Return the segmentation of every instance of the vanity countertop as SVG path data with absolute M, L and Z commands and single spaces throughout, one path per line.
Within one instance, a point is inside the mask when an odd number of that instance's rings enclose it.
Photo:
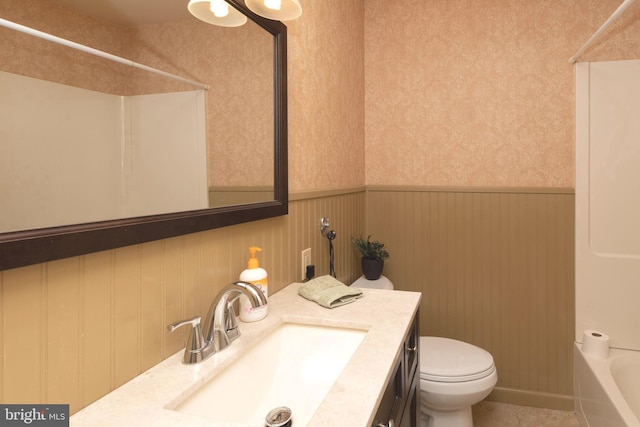
M 298 295 L 299 283 L 293 283 L 269 297 L 269 314 L 265 319 L 254 323 L 239 322 L 241 336 L 228 348 L 195 365 L 183 365 L 182 361 L 183 349 L 72 416 L 69 421 L 72 427 L 87 426 L 151 426 L 226 427 L 226 425 L 170 410 L 203 384 L 229 365 L 256 342 L 283 322 L 296 322 L 367 330 L 366 335 L 312 418 L 308 426 L 370 426 L 383 391 L 392 373 L 396 359 L 420 302 L 421 294 L 414 292 L 363 289 L 363 297 L 350 304 L 331 309 L 327 309 Z

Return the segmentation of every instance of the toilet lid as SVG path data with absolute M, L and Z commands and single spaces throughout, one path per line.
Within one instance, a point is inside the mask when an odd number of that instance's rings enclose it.
M 440 382 L 464 382 L 483 378 L 491 374 L 495 369 L 493 358 L 491 354 L 485 350 L 471 344 L 451 339 L 438 337 L 420 337 L 420 375 L 421 379 Z

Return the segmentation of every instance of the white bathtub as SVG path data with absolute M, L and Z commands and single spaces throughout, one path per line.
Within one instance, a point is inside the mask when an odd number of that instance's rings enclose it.
M 576 413 L 582 426 L 595 427 L 640 427 L 640 352 L 628 350 L 611 349 L 607 359 L 597 359 L 584 354 L 581 350 L 581 345 L 577 342 L 574 347 L 574 382 L 575 404 Z

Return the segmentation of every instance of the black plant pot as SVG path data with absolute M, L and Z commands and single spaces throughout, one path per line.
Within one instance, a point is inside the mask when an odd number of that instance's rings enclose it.
M 375 259 L 361 258 L 361 264 L 362 270 L 364 275 L 367 280 L 375 280 L 379 279 L 382 273 L 384 265 L 384 259 Z

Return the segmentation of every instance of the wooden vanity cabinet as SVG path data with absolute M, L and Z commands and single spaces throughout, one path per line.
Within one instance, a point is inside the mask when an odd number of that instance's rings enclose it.
M 415 314 L 412 325 L 403 341 L 403 346 L 396 360 L 393 373 L 386 387 L 376 413 L 372 427 L 418 427 L 419 397 L 420 388 L 419 382 L 419 313 Z

